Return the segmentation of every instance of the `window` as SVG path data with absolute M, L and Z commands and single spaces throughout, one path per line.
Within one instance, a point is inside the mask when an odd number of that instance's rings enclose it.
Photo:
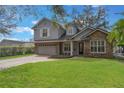
M 68 31 L 68 35 L 72 35 L 73 33 L 73 27 L 71 27 Z
M 64 54 L 66 55 L 70 55 L 70 43 L 65 43 L 64 46 Z
M 48 37 L 48 28 L 43 28 L 42 31 L 42 37 Z
M 105 53 L 105 51 L 106 45 L 104 40 L 94 40 L 96 41 L 91 41 L 91 52 L 94 53 Z
M 70 44 L 64 44 L 64 51 L 70 51 Z

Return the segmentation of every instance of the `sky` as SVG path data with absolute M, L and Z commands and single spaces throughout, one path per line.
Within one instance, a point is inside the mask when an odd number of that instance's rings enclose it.
M 32 29 L 31 29 L 38 21 L 39 20 L 43 18 L 43 17 L 50 18 L 51 18 L 51 14 L 52 15 L 50 11 L 47 11 L 47 10 L 46 6 L 42 6 L 43 5 L 39 6 L 34 6 L 36 7 L 40 10 L 42 10 L 43 16 L 41 13 L 41 16 L 36 17 L 38 18 L 30 16 L 28 17 L 24 17 L 24 19 L 23 20 L 18 22 L 17 25 L 18 26 L 14 29 L 13 30 L 11 34 L 12 35 L 6 36 L 2 36 L 1 35 L 0 40 L 5 39 L 17 40 L 22 41 L 28 41 L 33 38 L 33 36 L 34 34 Z M 124 6 L 116 5 L 111 6 L 113 5 L 108 5 L 103 7 L 105 7 L 106 10 L 107 8 L 107 15 L 108 13 L 107 20 L 108 20 L 110 25 L 112 25 L 116 23 L 119 19 L 124 18 L 124 16 L 116 14 L 114 13 L 118 13 L 124 11 Z M 80 13 L 83 8 L 83 6 L 77 6 L 79 5 L 73 6 L 74 5 L 70 5 L 68 6 L 64 6 L 68 13 L 71 11 L 72 7 L 76 7 L 77 8 Z M 95 10 L 98 6 L 99 5 L 93 5 L 93 7 Z

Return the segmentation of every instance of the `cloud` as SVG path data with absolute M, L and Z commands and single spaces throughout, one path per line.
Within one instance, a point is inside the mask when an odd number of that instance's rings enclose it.
M 22 41 L 29 41 L 31 39 L 29 38 L 22 38 L 22 39 L 10 37 L 2 37 L 1 39 L 0 37 L 0 42 L 5 39 L 9 40 Z
M 23 27 L 17 27 L 11 30 L 13 31 L 21 33 L 22 32 L 30 32 L 32 36 L 34 34 L 32 29 L 29 27 L 25 27 L 21 26 Z
M 32 20 L 32 24 L 34 24 L 34 25 L 38 23 L 38 20 L 34 20 L 33 22 Z
M 4 39 L 15 40 L 20 40 L 17 38 L 6 38 Z
M 1 39 L 0 37 L 0 41 L 2 41 L 4 39 L 12 40 L 21 41 L 17 38 L 7 37 L 2 37 Z
M 0 41 L 4 39 L 9 39 L 9 40 L 17 40 L 20 41 L 21 40 L 21 41 L 29 41 L 30 38 L 32 38 L 33 35 L 34 35 L 34 31 L 30 27 L 27 27 L 27 26 L 26 27 L 25 26 L 17 26 L 17 27 L 9 29 L 13 32 L 11 35 L 8 36 L 4 36 L 0 34 Z M 19 37 L 17 37 L 19 33 L 21 35 L 25 34 L 25 36 L 27 35 L 27 37 L 24 37 L 22 36 L 22 38 Z M 25 33 L 25 32 L 28 32 L 28 33 Z M 29 36 L 31 36 L 29 37 Z M 22 33 L 22 34 L 21 33 Z M 29 35 L 30 34 L 30 35 Z M 16 35 L 17 35 L 17 36 Z

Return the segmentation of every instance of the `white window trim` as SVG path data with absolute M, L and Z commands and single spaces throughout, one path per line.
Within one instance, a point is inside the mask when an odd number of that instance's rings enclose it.
M 90 51 L 91 53 L 104 54 L 106 53 L 106 42 L 105 40 L 90 40 Z M 91 49 L 91 42 L 93 41 L 98 41 L 96 42 L 100 41 L 104 41 L 104 46 L 105 50 L 104 48 L 105 51 L 103 52 L 98 52 L 98 48 L 97 49 L 97 51 L 96 52 L 92 52 Z M 97 48 L 98 46 L 98 42 L 97 44 Z
M 50 28 L 44 27 L 40 30 L 40 36 L 43 38 L 45 38 L 49 37 L 50 34 L 49 29 Z M 43 29 L 47 29 L 47 36 L 45 37 L 43 35 Z
M 69 44 L 69 45 L 71 48 L 70 43 L 70 42 L 65 42 L 67 43 L 63 43 L 63 50 L 64 54 L 67 53 L 71 53 L 71 49 L 70 51 L 65 51 L 64 48 L 65 50 L 65 45 L 68 44 Z
M 72 27 L 68 30 L 67 35 L 73 35 L 74 33 L 74 27 Z M 70 32 L 71 32 L 71 33 L 70 34 Z

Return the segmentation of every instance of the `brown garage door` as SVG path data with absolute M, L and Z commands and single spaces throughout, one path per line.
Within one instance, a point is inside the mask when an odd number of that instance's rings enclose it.
M 38 51 L 39 54 L 48 55 L 57 55 L 57 47 L 55 46 L 39 46 Z

